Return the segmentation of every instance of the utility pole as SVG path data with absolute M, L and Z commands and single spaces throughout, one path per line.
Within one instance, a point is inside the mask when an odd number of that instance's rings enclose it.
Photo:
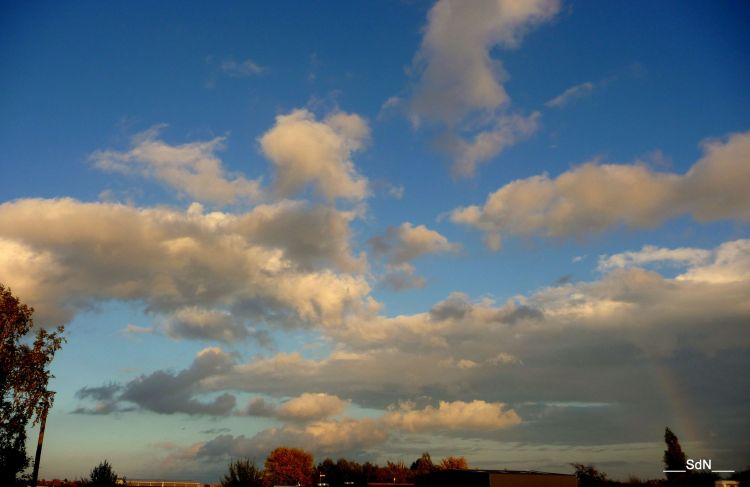
M 44 439 L 45 428 L 47 415 L 48 411 L 48 404 L 46 404 L 42 415 L 39 434 L 37 447 L 36 450 L 34 466 L 31 487 L 37 487 L 38 473 L 42 447 Z

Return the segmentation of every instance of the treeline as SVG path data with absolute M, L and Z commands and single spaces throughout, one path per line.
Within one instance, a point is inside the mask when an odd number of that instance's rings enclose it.
M 312 454 L 300 449 L 281 447 L 274 450 L 267 458 L 262 469 L 253 461 L 246 459 L 231 462 L 227 473 L 221 481 L 222 487 L 267 487 L 275 485 L 320 485 L 331 487 L 365 486 L 369 483 L 419 483 L 420 478 L 439 469 L 469 469 L 465 457 L 449 456 L 434 464 L 429 453 L 425 452 L 409 466 L 402 461 L 396 462 L 387 461 L 384 466 L 369 462 L 362 463 L 342 458 L 335 461 L 329 457 L 314 466 Z
M 275 485 L 291 485 L 333 487 L 364 487 L 372 483 L 425 485 L 430 473 L 447 469 L 468 469 L 469 465 L 465 458 L 460 456 L 447 456 L 435 464 L 427 451 L 409 465 L 401 461 L 395 462 L 387 461 L 385 465 L 368 462 L 361 463 L 343 458 L 336 460 L 327 458 L 315 465 L 312 454 L 304 450 L 296 448 L 278 447 L 269 454 L 262 467 L 249 459 L 237 459 L 230 462 L 226 473 L 221 480 L 221 487 L 271 487 Z M 644 480 L 633 477 L 626 481 L 611 480 L 607 474 L 590 465 L 574 463 L 572 467 L 578 480 L 578 487 L 625 487 L 629 486 L 680 487 L 714 487 L 715 481 L 721 478 L 715 473 L 698 471 L 681 473 L 667 473 L 667 478 Z M 104 461 L 92 470 L 89 478 L 71 482 L 39 483 L 58 487 L 113 487 L 124 484 L 125 479 L 118 477 L 108 462 Z M 687 457 L 683 451 L 676 436 L 668 427 L 664 435 L 666 446 L 662 460 L 665 470 L 685 470 Z M 731 479 L 740 481 L 741 486 L 750 487 L 750 469 L 732 474 Z

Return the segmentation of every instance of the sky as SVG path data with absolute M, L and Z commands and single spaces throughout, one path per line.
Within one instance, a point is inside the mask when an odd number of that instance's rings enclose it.
M 277 445 L 305 447 L 320 461 L 328 456 L 380 462 L 462 454 L 475 467 L 571 472 L 570 462 L 592 464 L 616 478 L 661 477 L 664 427 L 672 428 L 690 458 L 712 458 L 714 468 L 740 470 L 750 463 L 750 352 L 750 30 L 750 4 L 730 1 L 592 2 L 547 0 L 405 1 L 375 2 L 2 2 L 0 10 L 0 281 L 34 309 L 37 326 L 65 325 L 67 342 L 52 363 L 55 404 L 47 422 L 41 477 L 79 478 L 105 458 L 126 477 L 217 481 L 232 457 L 264 458 Z

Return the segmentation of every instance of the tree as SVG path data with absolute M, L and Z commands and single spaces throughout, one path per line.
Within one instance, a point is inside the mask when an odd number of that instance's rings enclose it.
M 27 336 L 33 327 L 33 308 L 27 306 L 11 293 L 11 290 L 0 284 L 0 485 L 14 485 L 18 476 L 29 466 L 29 458 L 26 453 L 25 445 L 27 424 L 31 421 L 33 426 L 40 421 L 54 402 L 54 392 L 47 389 L 49 379 L 53 377 L 47 368 L 64 341 L 62 335 L 63 327 L 58 327 L 56 332 L 49 332 L 43 329 L 38 329 L 35 340 L 30 344 Z
M 355 482 L 359 485 L 365 485 L 367 481 L 363 481 L 363 467 L 359 463 L 342 458 L 340 458 L 336 463 L 336 467 L 342 483 L 341 485 L 346 485 L 345 482 Z
M 423 476 L 428 474 L 434 471 L 435 467 L 428 452 L 424 452 L 421 457 L 414 461 L 411 466 L 410 469 L 415 476 Z
M 439 468 L 444 469 L 455 469 L 464 470 L 469 468 L 468 463 L 465 457 L 461 456 L 449 456 L 442 459 L 439 465 Z
M 118 477 L 107 460 L 104 460 L 91 470 L 89 481 L 87 483 L 88 487 L 115 487 Z
M 255 460 L 243 459 L 238 459 L 229 463 L 229 472 L 225 475 L 221 481 L 222 487 L 262 487 L 263 483 L 263 473 L 256 465 Z
M 379 467 L 376 476 L 376 481 L 383 482 L 404 483 L 411 480 L 411 473 L 410 469 L 406 467 L 405 463 L 402 461 L 395 462 L 387 461 L 385 467 Z
M 667 448 L 664 453 L 663 460 L 665 466 L 665 470 L 686 470 L 686 456 L 681 447 L 677 436 L 667 427 L 665 430 L 664 440 L 666 444 Z M 667 480 L 674 481 L 685 476 L 685 474 L 677 473 L 667 473 Z
M 312 483 L 314 470 L 313 458 L 311 454 L 301 449 L 293 448 L 279 447 L 272 451 L 266 459 L 264 466 L 265 474 L 264 482 L 266 486 L 281 485 L 308 485 Z
M 572 463 L 571 465 L 576 469 L 575 474 L 578 481 L 578 487 L 594 487 L 605 486 L 609 484 L 609 480 L 606 474 L 597 470 L 593 466 L 576 463 Z

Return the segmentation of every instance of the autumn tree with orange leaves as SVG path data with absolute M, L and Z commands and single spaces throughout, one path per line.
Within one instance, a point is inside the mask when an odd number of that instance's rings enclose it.
M 294 448 L 279 447 L 272 451 L 266 459 L 264 466 L 265 475 L 264 478 L 264 485 L 270 487 L 277 485 L 298 485 L 307 486 L 313 484 L 314 471 L 313 457 L 310 453 L 302 449 Z
M 465 470 L 469 468 L 468 463 L 465 457 L 461 456 L 450 456 L 443 458 L 438 466 L 441 469 L 454 469 Z
M 62 326 L 52 333 L 39 328 L 33 341 L 29 335 L 34 326 L 32 317 L 33 309 L 23 303 L 11 293 L 10 289 L 0 284 L 0 485 L 10 486 L 15 484 L 18 476 L 28 467 L 30 462 L 25 448 L 26 428 L 29 423 L 33 425 L 41 420 L 53 403 L 55 393 L 47 388 L 48 382 L 53 376 L 49 370 L 49 366 L 56 352 L 64 342 Z

